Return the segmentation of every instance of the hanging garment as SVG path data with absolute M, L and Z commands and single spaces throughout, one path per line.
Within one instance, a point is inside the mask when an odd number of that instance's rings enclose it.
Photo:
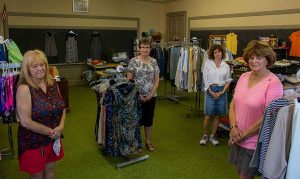
M 14 101 L 15 96 L 15 92 L 14 88 L 16 81 L 16 77 L 11 74 L 3 76 L 0 77 L 0 91 L 1 95 L 0 100 L 1 98 L 0 107 L 0 115 L 10 116 L 9 115 L 10 113 L 14 111 L 15 107 L 15 99 Z
M 185 52 L 183 47 L 182 49 L 181 47 L 180 52 L 179 58 L 176 70 L 175 80 L 175 84 L 178 89 L 183 89 L 183 84 L 184 78 L 183 71 L 183 67 L 185 56 Z
M 7 62 L 7 55 L 5 49 L 4 44 L 0 44 L 0 63 L 3 62 Z
M 299 139 L 300 141 L 300 104 L 296 98 L 295 100 L 295 107 L 293 117 L 292 127 L 291 138 L 291 149 L 290 149 L 288 165 L 287 170 L 286 179 L 289 179 L 300 178 L 300 172 L 299 168 L 300 162 L 300 154 L 299 150 L 300 146 Z
M 195 70 L 193 55 L 193 50 L 194 52 L 193 48 L 190 48 L 189 53 L 189 59 L 188 68 L 188 72 L 187 77 L 188 75 L 187 86 L 188 92 L 193 92 L 194 78 L 193 73 Z
M 289 37 L 289 38 L 291 42 L 291 47 L 289 55 L 291 56 L 300 57 L 300 31 L 295 31 L 297 32 L 293 32 Z
M 173 47 L 172 49 L 171 47 L 170 58 L 170 80 L 175 80 L 176 72 L 180 54 L 180 48 L 178 47 Z
M 263 174 L 263 171 L 265 162 L 265 158 L 269 144 L 270 140 L 274 127 L 277 117 L 278 111 L 283 107 L 289 104 L 289 100 L 283 98 L 281 99 L 277 99 L 270 102 L 266 109 L 265 114 L 264 112 L 264 117 L 258 137 L 258 141 L 255 152 L 252 158 L 250 165 L 252 167 L 257 167 L 259 172 Z
M 78 54 L 77 45 L 77 41 L 75 37 L 75 36 L 71 37 L 68 37 L 66 43 L 66 55 L 65 59 L 66 63 L 77 63 L 78 61 Z
M 4 76 L 0 76 L 0 114 L 3 114 L 5 110 L 6 98 L 6 88 L 5 90 L 6 78 Z
M 196 74 L 197 75 L 196 82 L 196 87 L 197 91 L 204 90 L 203 79 L 203 72 L 204 68 L 203 67 L 204 63 L 202 62 L 204 62 L 204 58 L 207 58 L 207 54 L 205 50 L 199 48 L 197 55 Z
M 8 57 L 9 61 L 11 61 L 13 63 L 18 64 L 22 63 L 23 59 L 23 57 L 18 47 L 14 41 L 12 40 L 11 39 L 7 46 L 8 52 Z
M 52 57 L 57 56 L 57 51 L 55 39 L 55 33 L 52 31 L 47 31 L 45 34 L 45 53 L 47 57 Z
M 111 85 L 107 91 L 103 100 L 103 104 L 107 106 L 106 117 L 106 131 L 105 152 L 109 155 L 118 155 L 127 156 L 138 152 L 142 145 L 141 142 L 141 135 L 139 126 L 142 112 L 141 107 L 138 90 L 133 83 L 129 82 L 122 82 Z
M 159 67 L 160 72 L 159 75 L 161 77 L 163 76 L 165 72 L 164 69 L 166 68 L 164 68 L 165 66 L 164 53 L 161 47 L 157 45 L 153 46 L 153 47 L 150 52 L 150 56 L 155 59 L 156 59 Z
M 164 73 L 163 75 L 166 80 L 167 80 L 171 79 L 169 78 L 170 76 L 170 63 L 169 59 L 171 58 L 169 58 L 170 54 L 170 50 L 169 52 L 167 48 L 165 48 L 163 49 L 164 59 Z
M 265 159 L 265 162 L 263 170 L 263 176 L 270 179 L 273 178 L 280 179 L 284 179 L 286 172 L 289 158 L 289 154 L 291 145 L 291 132 L 293 117 L 294 108 L 294 104 L 293 104 L 281 108 L 278 113 L 274 128 L 270 140 Z
M 238 44 L 237 39 L 237 35 L 234 33 L 230 33 L 226 35 L 226 47 L 232 54 L 236 55 L 237 53 L 237 42 Z
M 14 100 L 13 89 L 14 77 L 11 75 L 7 76 L 6 75 L 5 88 L 6 92 L 5 107 L 5 112 L 12 112 L 14 109 Z
M 226 61 L 231 60 L 233 60 L 233 56 L 231 52 L 226 48 L 225 47 L 226 57 L 224 60 Z
M 100 102 L 99 100 L 100 109 L 98 117 L 99 117 L 98 128 L 97 143 L 100 144 L 105 144 L 105 127 L 106 123 L 105 125 L 106 117 L 106 106 L 101 104 L 103 104 L 103 101 L 105 93 L 103 93 L 103 95 L 101 97 Z
M 90 48 L 90 57 L 92 60 L 97 59 L 101 59 L 101 37 L 99 33 L 97 34 L 98 33 L 94 33 L 91 35 Z

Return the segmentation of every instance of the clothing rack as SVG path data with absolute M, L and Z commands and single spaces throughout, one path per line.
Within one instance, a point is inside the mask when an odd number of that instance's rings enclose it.
M 195 95 L 195 103 L 194 110 L 191 106 L 191 109 L 192 113 L 186 114 L 186 117 L 189 118 L 195 118 L 202 117 L 204 115 L 203 110 L 200 109 L 201 105 L 201 97 L 202 91 L 199 89 L 198 89 Z M 202 41 L 202 39 L 200 39 L 193 37 L 194 38 L 190 39 L 192 41 L 192 45 L 194 46 L 198 46 L 200 49 L 200 54 L 204 52 L 201 51 Z M 198 63 L 200 64 L 200 68 L 202 67 L 202 63 Z
M 173 86 L 171 81 L 170 86 L 170 95 L 167 95 L 167 82 L 165 79 L 165 90 L 164 88 L 165 93 L 165 97 L 170 100 L 176 102 L 174 103 L 178 103 L 180 99 L 187 99 L 187 96 L 180 96 L 176 95 L 176 87 L 174 84 Z M 180 47 L 189 47 L 194 44 L 189 42 L 185 40 L 185 37 L 183 41 L 175 41 L 167 42 L 167 48 Z
M 198 50 L 201 50 L 201 46 L 202 40 L 194 37 L 195 38 L 189 39 L 190 40 L 185 39 L 182 41 L 168 42 L 166 43 L 170 45 L 169 48 L 176 47 L 181 47 L 185 48 L 196 47 L 200 49 Z M 201 99 L 201 93 L 203 93 L 199 90 L 198 89 L 195 93 L 195 101 L 194 106 L 190 106 L 188 105 L 192 113 L 186 114 L 187 119 L 188 118 L 197 117 L 201 117 L 203 113 L 200 109 Z M 171 84 L 171 86 L 170 95 L 167 95 L 166 92 L 166 87 L 165 85 L 165 90 L 166 98 L 175 102 L 175 103 L 179 103 L 180 101 L 180 99 L 185 99 L 188 97 L 186 96 L 178 96 L 175 94 L 176 90 L 176 86 L 175 86 Z M 198 68 L 201 68 L 202 63 L 199 63 L 200 67 Z M 198 53 L 201 54 L 201 51 Z
M 149 157 L 149 155 L 145 155 L 140 157 L 139 157 L 123 162 L 116 164 L 116 168 L 119 169 L 133 164 L 143 161 L 147 160 Z
M 161 48 L 161 49 L 164 53 L 164 50 L 163 49 L 167 47 L 168 47 L 168 43 L 166 42 L 152 42 L 151 45 L 151 49 L 152 47 L 151 52 L 153 48 Z M 164 72 L 162 76 L 164 80 L 164 95 L 158 95 L 156 96 L 157 100 L 161 100 L 167 98 L 167 89 L 166 91 L 167 82 L 164 75 L 167 72 Z M 166 60 L 167 59 L 164 59 L 164 64 Z M 160 59 L 155 59 L 158 60 Z M 165 55 L 164 56 L 165 58 Z
M 109 78 L 95 79 L 95 78 L 93 79 L 94 74 L 90 71 L 87 71 L 83 73 L 86 75 L 88 81 L 92 88 L 96 93 L 97 97 L 98 108 L 98 112 L 100 112 L 99 108 L 100 106 L 100 97 L 101 93 L 104 93 L 104 91 L 98 91 L 97 87 L 95 87 L 102 84 L 100 83 L 106 83 L 111 80 L 121 81 L 126 79 L 127 81 L 127 78 L 123 78 L 123 76 L 124 76 L 122 72 L 119 72 L 115 74 Z M 129 156 L 125 156 L 119 155 L 121 157 L 126 161 L 124 162 L 122 162 L 115 165 L 117 169 L 119 169 L 136 163 L 147 160 L 149 157 L 149 155 L 145 155 L 135 158 L 130 158 Z M 96 121 L 95 129 L 96 137 L 97 135 L 96 140 L 98 140 L 98 132 L 99 122 L 101 121 Z M 97 119 L 99 119 L 99 115 L 97 113 Z
M 1 149 L 0 150 L 0 155 L 3 156 L 14 156 L 14 147 L 13 143 L 12 130 L 12 124 L 10 123 L 7 124 L 8 126 L 7 132 L 8 136 L 8 140 L 9 146 L 7 148 Z
M 193 112 L 185 115 L 187 116 L 185 117 L 190 118 L 195 118 L 202 117 L 204 114 L 203 110 L 200 109 L 201 105 L 201 93 L 202 93 L 201 91 L 197 91 L 195 95 L 195 103 L 194 110 L 191 106 L 190 110 Z
M 9 119 L 11 118 L 15 118 L 15 114 L 14 113 L 12 114 L 2 114 L 1 118 L 3 121 L 6 117 L 8 119 L 4 121 L 8 121 L 7 124 L 8 127 L 7 132 L 8 136 L 7 134 L 8 142 L 9 146 L 7 147 L 8 148 L 0 149 L 0 155 L 3 156 L 14 156 L 13 135 L 12 137 L 12 125 L 13 119 Z M 9 70 L 13 69 L 14 74 L 16 74 L 18 68 L 20 68 L 20 64 L 6 63 L 5 61 L 4 63 L 0 63 L 0 71 L 2 76 L 3 76 L 10 72 Z

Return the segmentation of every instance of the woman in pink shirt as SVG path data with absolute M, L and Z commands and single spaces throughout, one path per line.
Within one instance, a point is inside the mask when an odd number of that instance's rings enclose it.
M 257 144 L 259 130 L 263 117 L 266 106 L 274 99 L 282 98 L 283 92 L 283 87 L 279 79 L 271 72 L 266 68 L 272 65 L 276 60 L 276 54 L 270 46 L 256 40 L 252 40 L 244 50 L 243 58 L 248 64 L 251 70 L 252 71 L 242 74 L 237 83 L 229 112 L 230 124 L 230 136 L 229 143 L 232 144 L 231 150 L 229 158 L 229 162 L 236 165 L 240 179 L 250 178 L 254 178 L 257 172 L 257 168 L 253 168 L 249 167 L 250 162 Z

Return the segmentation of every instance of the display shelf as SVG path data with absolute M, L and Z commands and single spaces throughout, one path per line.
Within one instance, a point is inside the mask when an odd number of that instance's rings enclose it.
M 290 48 L 288 47 L 274 47 L 272 48 L 277 54 L 277 59 L 281 60 L 284 59 L 288 59 L 288 55 Z M 283 58 L 278 58 L 280 57 L 285 57 Z

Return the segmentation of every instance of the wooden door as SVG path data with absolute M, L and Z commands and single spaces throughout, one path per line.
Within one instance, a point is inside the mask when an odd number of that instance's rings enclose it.
M 167 41 L 172 41 L 173 37 L 178 37 L 181 42 L 186 36 L 186 21 L 187 15 L 186 11 L 181 11 L 179 12 L 173 12 L 167 13 Z

